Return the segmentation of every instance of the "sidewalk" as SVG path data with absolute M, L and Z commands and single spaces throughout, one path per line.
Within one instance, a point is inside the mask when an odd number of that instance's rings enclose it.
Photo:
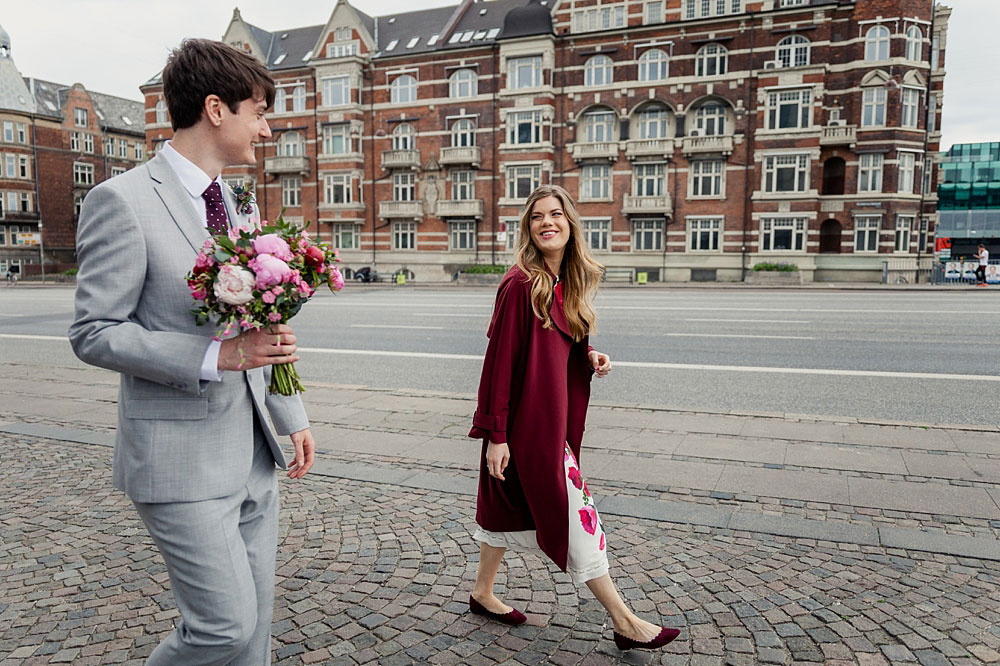
M 613 576 L 631 606 L 650 619 L 684 627 L 684 636 L 664 654 L 628 653 L 625 662 L 678 664 L 861 663 L 973 664 L 1000 661 L 1000 442 L 1000 428 L 881 423 L 802 415 L 697 413 L 658 407 L 594 404 L 580 460 L 608 528 Z M 497 663 L 607 664 L 622 658 L 601 628 L 605 616 L 591 596 L 533 554 L 508 554 L 500 577 L 508 600 L 529 612 L 531 624 L 511 631 L 466 614 L 477 549 L 469 536 L 474 514 L 479 445 L 465 437 L 474 403 L 470 396 L 310 384 L 305 397 L 321 452 L 305 482 L 284 484 L 274 663 L 488 664 Z M 5 582 L 0 601 L 0 663 L 139 663 L 175 618 L 163 569 L 128 501 L 109 487 L 117 377 L 103 371 L 2 365 L 0 369 L 0 435 L 6 472 L 0 479 L 0 498 L 14 509 L 0 521 L 0 566 Z

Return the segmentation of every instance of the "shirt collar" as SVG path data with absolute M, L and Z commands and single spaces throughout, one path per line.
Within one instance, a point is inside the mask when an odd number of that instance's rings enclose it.
M 200 198 L 213 181 L 203 170 L 173 148 L 168 140 L 159 152 L 165 158 L 180 180 L 185 189 L 189 192 L 190 196 L 196 199 Z M 220 182 L 221 174 L 215 180 Z

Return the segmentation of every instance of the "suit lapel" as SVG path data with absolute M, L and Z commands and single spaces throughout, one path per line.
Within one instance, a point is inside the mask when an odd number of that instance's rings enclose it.
M 153 187 L 157 195 L 163 203 L 171 217 L 195 252 L 199 252 L 205 241 L 209 236 L 205 221 L 200 218 L 195 207 L 191 202 L 191 198 L 172 169 L 163 157 L 158 155 L 148 162 L 146 166 L 153 182 Z

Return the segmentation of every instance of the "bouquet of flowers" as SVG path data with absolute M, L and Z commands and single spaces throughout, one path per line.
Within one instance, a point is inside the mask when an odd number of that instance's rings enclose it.
M 200 326 L 214 320 L 219 329 L 215 339 L 220 340 L 231 335 L 234 330 L 262 329 L 274 324 L 287 323 L 314 294 L 316 289 L 325 283 L 335 293 L 344 287 L 344 279 L 337 266 L 340 260 L 338 251 L 310 237 L 307 231 L 287 222 L 280 216 L 273 224 L 265 221 L 259 226 L 229 229 L 228 234 L 217 234 L 206 241 L 186 279 L 196 306 L 191 310 Z M 305 391 L 293 364 L 273 365 L 269 392 L 286 396 Z

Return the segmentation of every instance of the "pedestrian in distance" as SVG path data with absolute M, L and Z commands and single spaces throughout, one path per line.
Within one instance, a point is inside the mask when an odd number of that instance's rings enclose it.
M 271 136 L 265 115 L 275 96 L 275 85 L 266 67 L 251 55 L 219 42 L 191 39 L 172 52 L 162 73 L 164 94 L 175 134 L 149 162 L 97 186 L 87 195 L 80 218 L 77 247 L 79 266 L 75 319 L 68 332 L 74 351 L 82 361 L 120 373 L 119 414 L 113 465 L 113 484 L 129 496 L 164 560 L 181 619 L 176 628 L 151 652 L 146 666 L 260 666 L 269 664 L 279 506 L 276 467 L 288 468 L 292 479 L 302 478 L 312 465 L 315 445 L 300 397 L 273 395 L 266 390 L 272 365 L 297 361 L 293 329 L 280 324 L 269 331 L 251 331 L 219 341 L 213 326 L 197 326 L 185 277 L 210 234 L 252 225 L 260 215 L 255 205 L 237 205 L 236 193 L 219 178 L 225 166 L 256 163 L 255 145 Z M 295 451 L 294 464 L 288 465 L 267 417 L 280 435 L 290 435 Z
M 661 647 L 680 635 L 677 629 L 659 627 L 637 617 L 623 602 L 609 574 L 605 531 L 578 463 L 593 374 L 604 378 L 611 370 L 610 358 L 588 346 L 597 319 L 593 304 L 603 268 L 589 254 L 578 213 L 570 195 L 561 187 L 543 184 L 528 196 L 520 221 L 516 263 L 503 278 L 498 288 L 470 437 L 483 440 L 474 538 L 481 545 L 477 578 L 469 602 L 471 611 L 510 625 L 522 624 L 526 617 L 494 596 L 494 580 L 507 548 L 540 550 L 577 584 L 586 584 L 611 616 L 615 643 L 620 649 Z
M 978 286 L 986 286 L 986 271 L 989 260 L 989 253 L 984 244 L 979 244 L 976 255 L 978 262 L 978 266 L 976 272 Z

